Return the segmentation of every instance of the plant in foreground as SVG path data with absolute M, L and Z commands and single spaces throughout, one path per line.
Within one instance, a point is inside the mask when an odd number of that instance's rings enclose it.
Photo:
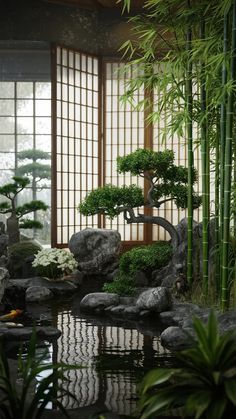
M 33 262 L 32 261 L 32 266 L 36 268 L 39 275 L 45 276 L 52 279 L 57 279 L 63 275 L 66 275 L 71 273 L 77 268 L 78 264 L 74 257 L 72 253 L 63 249 L 53 248 L 45 249 L 41 250 L 37 253 Z
M 70 418 L 62 403 L 62 397 L 69 396 L 75 399 L 74 395 L 63 387 L 63 383 L 68 382 L 68 378 L 65 376 L 65 372 L 72 369 L 76 369 L 81 367 L 75 365 L 53 364 L 43 365 L 44 354 L 39 358 L 36 357 L 36 332 L 34 331 L 31 337 L 28 353 L 26 359 L 22 361 L 22 353 L 19 354 L 18 363 L 18 367 L 21 383 L 18 384 L 12 380 L 9 364 L 3 349 L 0 349 L 0 415 L 1 419 L 39 419 L 41 418 L 48 403 L 52 403 L 59 408 L 66 418 Z M 37 377 L 41 375 L 44 371 L 48 371 L 48 375 L 36 383 Z
M 157 414 L 166 414 L 176 412 L 184 417 L 190 417 L 196 419 L 223 419 L 236 417 L 236 334 L 231 332 L 220 336 L 217 326 L 216 316 L 211 312 L 208 323 L 205 327 L 198 318 L 194 318 L 194 328 L 196 339 L 191 349 L 184 350 L 176 355 L 181 363 L 181 368 L 165 369 L 158 369 L 150 371 L 145 377 L 141 385 L 141 393 L 140 408 L 142 411 L 141 419 L 158 417 Z

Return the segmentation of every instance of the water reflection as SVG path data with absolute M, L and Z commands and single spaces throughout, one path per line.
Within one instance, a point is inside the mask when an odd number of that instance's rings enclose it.
M 151 336 L 141 332 L 129 326 L 102 324 L 103 320 L 89 320 L 67 308 L 62 309 L 58 308 L 53 310 L 54 326 L 58 327 L 62 332 L 60 339 L 52 345 L 52 359 L 55 363 L 59 361 L 85 366 L 81 369 L 69 371 L 67 376 L 70 380 L 67 387 L 70 392 L 75 395 L 81 407 L 99 404 L 105 406 L 108 410 L 116 413 L 129 415 L 135 410 L 137 401 L 137 384 L 147 370 L 157 365 L 168 354 L 161 346 L 158 336 Z M 63 402 L 65 408 L 72 409 L 78 406 L 75 400 L 66 396 Z

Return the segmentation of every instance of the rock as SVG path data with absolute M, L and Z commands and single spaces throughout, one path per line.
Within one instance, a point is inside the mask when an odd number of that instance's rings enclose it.
M 29 286 L 31 287 L 27 288 L 25 298 L 26 302 L 40 302 L 45 301 L 50 299 L 54 296 L 53 292 L 49 289 L 45 287 L 37 286 Z
M 146 287 L 148 284 L 148 280 L 144 272 L 142 271 L 138 271 L 135 273 L 134 280 L 135 286 L 140 287 Z
M 32 327 L 13 328 L 9 328 L 9 329 L 5 326 L 1 324 L 0 325 L 0 336 L 1 336 L 8 341 L 18 341 L 29 340 L 31 337 L 33 331 Z M 52 340 L 57 339 L 59 338 L 61 334 L 60 330 L 57 329 L 53 327 L 48 326 L 46 327 L 40 326 L 36 326 L 35 331 L 36 329 L 36 335 L 38 339 L 42 340 L 46 339 L 47 340 Z
M 172 326 L 178 326 L 182 325 L 184 322 L 189 322 L 189 325 L 192 325 L 192 316 L 196 315 L 198 316 L 200 312 L 201 314 L 201 309 L 196 304 L 188 303 L 178 303 L 174 302 L 172 306 L 172 310 L 170 311 L 166 311 L 159 314 L 159 317 L 163 325 Z
M 152 286 L 157 287 L 157 286 L 161 286 L 161 284 L 164 278 L 168 275 L 169 265 L 166 266 L 160 269 L 157 269 L 152 272 L 151 279 Z
M 120 296 L 120 301 L 119 299 L 120 304 L 125 304 L 123 305 L 130 306 L 135 305 L 136 301 L 136 298 L 134 297 L 124 296 Z
M 36 241 L 32 240 L 28 240 L 26 241 L 19 242 L 12 245 L 8 247 L 9 257 L 9 270 L 11 278 L 27 278 L 36 276 L 36 270 L 31 264 L 35 254 L 43 248 Z
M 69 242 L 68 246 L 70 250 L 74 255 L 79 264 L 79 269 L 89 275 L 92 274 L 96 275 L 99 274 L 107 275 L 109 272 L 113 272 L 118 266 L 118 257 L 121 245 L 121 237 L 119 232 L 115 230 L 87 228 L 77 233 L 73 234 Z
M 124 315 L 130 318 L 136 318 L 138 317 L 140 313 L 140 309 L 136 306 L 126 306 L 124 310 Z
M 115 277 L 119 274 L 119 268 L 116 268 L 115 270 L 111 272 L 106 275 L 106 281 L 111 282 L 113 281 Z
M 27 288 L 36 286 L 41 288 L 44 287 L 51 291 L 55 296 L 59 296 L 74 293 L 79 289 L 82 282 L 83 276 L 81 272 L 79 277 L 78 275 L 77 278 L 72 280 L 56 281 L 50 281 L 46 279 L 41 277 L 37 277 L 24 279 L 16 279 L 10 280 L 7 286 L 6 291 L 6 295 L 10 297 L 14 297 L 21 296 L 21 297 L 26 293 Z
M 220 333 L 225 333 L 236 329 L 236 311 L 229 311 L 218 315 L 218 317 L 219 329 Z
M 9 274 L 8 270 L 2 267 L 0 267 L 0 302 L 1 302 L 5 292 L 5 290 L 8 284 L 9 280 Z
M 161 342 L 162 346 L 172 351 L 179 351 L 190 347 L 193 345 L 193 341 L 190 337 L 188 333 L 181 328 L 179 327 L 174 326 L 170 326 L 161 333 Z M 193 333 L 191 328 L 188 332 Z
M 161 286 L 164 287 L 170 288 L 174 287 L 175 284 L 177 279 L 175 275 L 171 274 L 170 274 L 165 277 L 164 278 L 161 283 Z
M 110 309 L 110 313 L 115 315 L 124 314 L 126 307 L 125 305 L 116 305 L 118 306 L 114 306 Z
M 82 310 L 89 311 L 93 311 L 99 309 L 99 310 L 103 310 L 108 307 L 111 306 L 115 306 L 119 304 L 119 297 L 117 294 L 111 293 L 104 293 L 101 292 L 97 293 L 92 293 L 88 294 L 82 299 L 80 303 L 80 307 Z
M 168 289 L 164 287 L 159 287 L 155 288 L 152 288 L 148 290 L 143 292 L 139 297 L 136 304 L 139 309 L 149 310 L 161 313 L 159 312 L 165 311 L 170 309 L 172 305 L 171 295 Z

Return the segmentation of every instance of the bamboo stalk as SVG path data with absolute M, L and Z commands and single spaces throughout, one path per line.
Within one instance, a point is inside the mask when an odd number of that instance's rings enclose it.
M 220 281 L 222 281 L 222 263 L 223 231 L 224 209 L 224 187 L 225 169 L 224 165 L 225 161 L 225 149 L 226 127 L 226 96 L 225 93 L 221 103 L 220 116 L 220 247 L 219 251 L 220 259 L 220 264 L 221 268 L 220 273 Z M 228 31 L 229 25 L 228 16 L 229 15 L 225 14 L 224 19 L 224 33 L 223 50 L 226 61 L 226 56 L 228 48 Z M 222 89 L 227 82 L 227 73 L 226 62 L 224 62 L 222 69 Z
M 192 64 L 190 58 L 191 51 L 192 47 L 192 31 L 190 26 L 187 33 L 186 47 L 188 58 L 187 68 L 186 75 L 186 95 L 187 117 L 187 124 L 186 128 L 188 149 L 188 236 L 187 243 L 188 241 L 187 262 L 187 280 L 190 287 L 193 280 L 193 266 L 192 262 L 193 252 L 193 169 L 194 165 L 193 148 L 193 129 L 192 118 L 193 108 L 192 85 Z M 190 8 L 190 0 L 188 0 L 188 4 Z
M 229 286 L 228 282 L 229 268 L 229 263 L 228 259 L 229 253 L 230 227 L 230 217 L 231 195 L 232 169 L 232 154 L 233 132 L 233 115 L 235 96 L 232 89 L 228 97 L 227 112 L 227 116 L 225 150 L 225 167 L 224 190 L 224 216 L 223 225 L 222 268 L 222 276 L 221 299 L 222 310 L 224 310 L 228 307 L 229 299 Z M 233 1 L 232 22 L 232 35 L 230 76 L 232 82 L 235 82 L 236 76 L 236 0 Z
M 219 164 L 220 166 L 220 125 L 218 121 L 219 121 L 217 118 L 216 131 L 215 156 L 215 240 L 216 246 L 215 261 L 216 269 L 215 273 L 216 287 L 217 294 L 219 297 L 220 293 L 220 259 L 219 255 L 220 249 L 220 188 L 220 172 L 219 174 L 220 169 Z
M 208 185 L 209 181 L 209 164 L 207 160 L 209 159 L 209 148 L 207 142 L 207 128 L 206 109 L 207 111 L 206 102 L 206 96 L 205 75 L 204 64 L 202 61 L 201 66 L 201 131 L 201 153 L 202 175 L 202 208 L 203 212 L 202 225 L 202 266 L 203 288 L 204 297 L 206 298 L 208 293 L 208 251 L 209 247 L 208 240 L 209 213 L 209 189 Z M 205 40 L 205 22 L 203 18 L 200 27 L 200 36 L 201 40 Z

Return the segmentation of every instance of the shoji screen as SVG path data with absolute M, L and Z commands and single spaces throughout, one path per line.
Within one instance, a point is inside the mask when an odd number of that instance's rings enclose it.
M 144 147 L 144 111 L 134 111 L 130 104 L 123 105 L 120 100 L 120 96 L 125 92 L 125 84 L 128 79 L 132 77 L 132 73 L 135 69 L 131 70 L 129 74 L 122 74 L 121 70 L 122 64 L 107 61 L 104 65 L 104 85 L 105 89 L 104 94 L 105 99 L 104 102 L 104 183 L 120 186 L 125 185 L 137 184 L 143 187 L 143 179 L 130 176 L 128 173 L 124 175 L 118 174 L 116 170 L 116 158 L 127 154 L 137 149 Z M 127 225 L 122 214 L 113 220 L 106 219 L 104 226 L 107 228 L 117 229 L 120 233 L 123 241 L 140 241 L 144 240 L 144 229 L 142 224 Z M 138 102 L 144 99 L 144 93 L 141 89 L 136 93 L 135 100 Z
M 73 50 L 57 46 L 53 51 L 53 134 L 53 182 L 52 189 L 54 193 L 52 200 L 52 245 L 66 246 L 73 233 L 87 227 L 98 227 L 98 217 L 84 217 L 78 213 L 77 207 L 88 191 L 99 186 L 99 166 L 100 162 L 99 133 L 99 77 L 98 73 L 99 61 L 96 57 Z

